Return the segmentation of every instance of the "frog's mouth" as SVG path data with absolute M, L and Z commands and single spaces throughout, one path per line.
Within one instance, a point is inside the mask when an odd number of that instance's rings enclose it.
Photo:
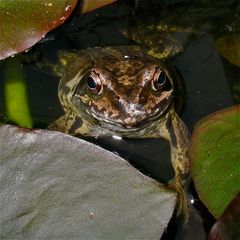
M 154 123 L 164 115 L 167 111 L 171 103 L 171 101 L 168 102 L 168 103 L 163 106 L 159 107 L 157 107 L 149 114 L 143 111 L 139 110 L 137 110 L 123 114 L 124 118 L 116 117 L 113 118 L 105 115 L 101 112 L 95 111 L 92 107 L 91 110 L 87 109 L 86 108 L 86 113 L 90 116 L 96 120 L 98 125 L 107 130 L 119 133 L 125 133 L 137 131 L 141 130 Z

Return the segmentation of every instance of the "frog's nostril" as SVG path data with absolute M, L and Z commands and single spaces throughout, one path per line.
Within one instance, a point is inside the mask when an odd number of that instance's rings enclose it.
M 140 96 L 139 100 L 140 102 L 144 102 L 146 99 L 146 97 L 144 96 Z
M 144 107 L 142 105 L 130 103 L 129 106 L 128 110 L 130 111 L 128 112 L 143 112 L 144 111 Z

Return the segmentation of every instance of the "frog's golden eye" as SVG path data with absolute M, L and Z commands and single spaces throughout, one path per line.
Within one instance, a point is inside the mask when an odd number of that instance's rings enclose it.
M 157 69 L 156 73 L 155 73 L 151 83 L 152 83 L 151 86 L 152 84 L 152 89 L 155 91 L 167 91 L 171 90 L 172 87 L 170 81 L 165 73 L 159 69 Z
M 102 91 L 102 85 L 101 81 L 98 76 L 91 76 L 91 75 L 87 77 L 86 80 L 86 84 L 91 93 L 96 94 L 96 95 L 101 93 Z

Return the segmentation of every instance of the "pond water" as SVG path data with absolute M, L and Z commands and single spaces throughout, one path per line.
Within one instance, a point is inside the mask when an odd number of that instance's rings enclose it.
M 204 10 L 211 13 L 208 18 L 200 17 L 201 21 L 193 19 L 190 26 L 196 27 L 199 32 L 206 32 L 196 34 L 192 38 L 192 34 L 187 31 L 180 31 L 173 36 L 184 44 L 184 51 L 176 57 L 176 65 L 182 75 L 185 82 L 187 98 L 185 106 L 181 116 L 191 132 L 195 123 L 204 116 L 234 104 L 229 84 L 229 71 L 225 71 L 228 64 L 228 69 L 232 69 L 231 64 L 222 59 L 222 58 L 216 50 L 215 43 L 216 38 L 225 34 L 226 26 L 230 26 L 232 19 L 224 19 L 222 27 L 218 27 L 218 15 L 224 14 L 225 9 L 220 5 L 216 5 L 215 14 L 211 4 L 211 8 Z M 133 18 L 133 1 L 125 1 L 116 3 L 103 9 L 98 10 L 88 14 L 80 18 L 76 17 L 60 30 L 49 35 L 49 39 L 53 36 L 54 40 L 45 41 L 34 48 L 34 52 L 40 52 L 42 58 L 47 59 L 54 64 L 57 60 L 57 53 L 60 49 L 69 51 L 94 46 L 121 45 L 133 43 L 122 35 L 120 31 L 129 27 Z M 139 140 L 104 138 L 102 139 L 88 139 L 122 156 L 146 174 L 162 182 L 167 182 L 174 174 L 170 163 L 169 146 L 164 140 Z M 40 128 L 44 128 L 55 119 L 62 115 L 63 112 L 57 97 L 57 89 L 59 78 L 30 65 L 23 64 L 22 68 L 26 84 L 30 111 L 34 121 L 34 127 Z M 160 4 L 156 1 L 152 1 L 152 4 L 141 1 L 135 1 L 136 17 L 144 21 L 154 22 L 175 14 L 174 9 L 183 8 L 190 12 L 195 10 L 196 15 L 207 14 L 198 5 L 188 4 L 184 1 L 162 1 L 165 3 Z M 5 115 L 4 80 L 4 61 L 0 61 L 0 110 L 1 115 Z M 230 10 L 237 7 L 234 1 L 230 1 L 228 6 Z M 173 24 L 170 16 L 168 22 L 166 18 L 166 23 Z M 165 239 L 176 239 L 175 236 L 169 236 Z M 210 215 L 207 215 L 206 220 L 211 219 Z M 160 13 L 164 8 L 164 14 Z M 183 12 L 179 17 L 184 16 Z M 204 209 L 202 213 L 207 213 Z M 200 1 L 194 1 L 195 4 Z M 188 21 L 191 21 L 190 16 Z

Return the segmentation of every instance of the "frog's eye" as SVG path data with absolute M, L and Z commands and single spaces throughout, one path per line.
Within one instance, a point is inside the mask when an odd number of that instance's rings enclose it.
M 152 80 L 152 89 L 155 91 L 167 91 L 171 90 L 171 85 L 170 81 L 165 73 L 159 69 L 158 69 L 154 75 L 153 79 Z
M 91 92 L 91 93 L 95 94 L 99 94 L 102 92 L 102 88 L 101 79 L 100 81 L 99 77 L 95 76 L 94 77 L 92 76 L 88 76 L 86 79 L 86 84 L 88 88 Z

